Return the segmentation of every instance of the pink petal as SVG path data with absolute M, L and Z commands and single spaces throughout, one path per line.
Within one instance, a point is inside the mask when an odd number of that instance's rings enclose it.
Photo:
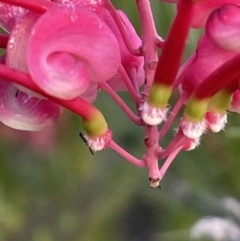
M 95 82 L 91 82 L 86 90 L 81 96 L 81 98 L 82 98 L 87 101 L 87 102 L 92 103 L 96 100 L 98 91 L 98 84 Z
M 214 10 L 218 8 L 227 4 L 231 4 L 240 5 L 240 0 L 209 0 L 207 1 L 196 1 L 194 7 L 191 23 L 191 26 L 194 28 L 199 28 L 204 27 L 209 16 Z
M 30 34 L 32 28 L 40 16 L 39 14 L 28 12 L 20 19 L 17 25 L 12 29 L 9 40 L 7 48 L 6 57 L 6 65 L 12 68 L 14 68 L 28 73 L 27 56 L 27 51 L 28 41 Z
M 206 30 L 208 37 L 210 37 L 213 42 L 221 48 L 232 51 L 240 51 L 240 41 L 239 43 L 240 35 L 240 28 L 239 30 L 240 22 L 240 7 L 233 5 L 228 4 L 213 12 L 210 16 L 207 22 L 206 29 Z
M 26 9 L 20 8 L 22 7 L 15 6 L 5 3 L 0 3 L 0 26 L 8 32 L 11 32 L 12 29 L 16 24 L 21 17 L 26 13 Z
M 18 90 L 18 88 L 13 84 L 7 81 L 0 79 L 0 121 L 6 125 L 12 128 L 21 130 L 36 131 L 40 130 L 53 124 L 57 121 L 61 114 L 62 110 L 60 106 L 48 100 L 44 99 L 40 99 Z
M 212 42 L 206 35 L 203 35 L 199 41 L 197 49 L 195 55 L 192 59 L 193 64 L 186 62 L 186 68 L 188 68 L 188 71 L 184 71 L 184 66 L 182 67 L 182 71 L 184 75 L 180 77 L 183 79 L 181 87 L 184 92 L 190 94 L 201 84 L 204 79 L 219 67 L 226 62 L 238 54 L 232 51 L 227 51 L 218 47 L 214 44 Z
M 104 22 L 93 12 L 85 8 L 78 5 L 57 6 L 51 9 L 45 14 L 40 17 L 31 32 L 28 44 L 28 65 L 30 73 L 37 85 L 47 93 L 56 97 L 66 99 L 70 99 L 78 96 L 84 93 L 88 85 L 88 81 L 101 82 L 111 78 L 117 72 L 120 62 L 119 46 L 114 35 Z

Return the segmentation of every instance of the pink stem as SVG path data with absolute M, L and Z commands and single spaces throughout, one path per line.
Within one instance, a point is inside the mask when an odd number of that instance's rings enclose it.
M 118 71 L 127 87 L 133 99 L 136 103 L 139 103 L 141 100 L 140 94 L 139 96 L 133 85 L 131 80 L 125 70 L 123 66 L 121 64 Z
M 116 143 L 112 140 L 111 140 L 108 146 L 110 148 L 117 152 L 117 153 L 134 165 L 140 167 L 146 167 L 146 166 L 145 162 L 136 158 L 130 154 L 122 148 Z
M 156 41 L 156 44 L 158 48 L 162 49 L 164 45 L 165 42 L 159 35 Z
M 182 106 L 188 98 L 188 96 L 186 95 L 181 95 L 180 97 L 174 106 L 174 107 L 170 113 L 167 120 L 164 124 L 162 128 L 159 133 L 159 140 L 162 140 L 171 126 L 173 121 L 174 121 L 175 118 Z
M 7 34 L 0 34 L 0 48 L 6 48 L 8 43 L 9 37 L 9 35 Z
M 181 0 L 178 5 L 178 12 L 175 18 L 172 26 L 163 47 L 161 55 L 159 59 L 157 68 L 155 74 L 154 82 L 164 84 L 169 86 L 173 86 L 172 85 L 177 75 L 181 62 L 182 57 L 185 47 L 186 41 L 190 27 L 191 14 L 194 3 L 194 1 L 185 0 Z
M 104 82 L 99 84 L 99 87 L 108 93 L 113 99 L 122 109 L 126 114 L 135 124 L 139 125 L 143 125 L 141 118 L 137 117 L 126 104 L 113 90 L 106 82 Z
M 142 49 L 143 49 L 145 77 L 146 81 L 142 95 L 144 97 L 148 96 L 150 88 L 153 82 L 154 74 L 158 59 L 157 51 L 159 50 L 157 45 L 161 42 L 163 42 L 157 33 L 153 17 L 151 6 L 149 0 L 136 0 L 136 2 L 140 18 L 141 23 L 142 35 Z M 159 149 L 158 142 L 158 130 L 156 126 L 152 127 L 146 126 L 147 139 L 145 143 L 147 150 L 145 155 L 145 159 L 148 163 L 150 175 L 153 174 L 156 167 L 151 165 L 158 165 L 157 160 L 156 153 L 156 149 Z
M 89 119 L 91 120 L 97 114 L 101 112 L 95 107 L 81 98 L 77 98 L 70 100 L 64 100 L 58 99 L 47 94 L 38 87 L 32 80 L 29 74 L 13 69 L 9 68 L 6 66 L 2 64 L 0 64 L 0 77 L 4 79 L 5 80 L 13 82 L 21 85 L 41 95 L 46 97 L 55 102 L 70 110 L 83 118 L 87 120 Z
M 152 147 L 158 143 L 158 130 L 157 126 L 148 126 L 150 125 L 146 126 L 147 135 L 148 139 L 146 145 L 147 143 L 147 147 Z
M 118 26 L 119 29 L 125 44 L 130 53 L 137 56 L 142 55 L 142 50 L 140 46 L 138 49 L 136 49 L 134 48 L 131 42 L 129 37 L 125 26 L 118 14 L 116 10 L 112 4 L 110 0 L 108 0 L 106 3 L 106 7 L 107 9 L 110 13 Z
M 174 137 L 166 149 L 158 153 L 158 157 L 159 159 L 163 159 L 167 157 L 176 149 L 180 146 L 189 146 L 187 145 L 189 140 L 189 139 L 183 135 L 184 134 L 180 131 L 178 131 L 178 132 Z
M 161 168 L 160 167 L 160 172 L 161 180 L 162 180 L 166 172 L 173 161 L 179 152 L 182 150 L 183 146 L 180 146 L 172 152 L 168 157 Z
M 142 45 L 145 65 L 144 66 L 145 71 L 146 83 L 144 88 L 143 95 L 148 96 L 150 87 L 153 81 L 155 71 L 158 59 L 157 53 L 158 47 L 156 46 L 160 43 L 159 39 L 160 39 L 157 33 L 149 0 L 136 0 L 138 10 L 140 17 L 142 33 Z
M 8 3 L 8 4 L 17 6 L 22 7 L 26 9 L 28 9 L 34 12 L 39 13 L 41 14 L 46 12 L 49 8 L 53 6 L 56 3 L 46 1 L 44 0 L 10 0 L 1 0 L 1 2 Z

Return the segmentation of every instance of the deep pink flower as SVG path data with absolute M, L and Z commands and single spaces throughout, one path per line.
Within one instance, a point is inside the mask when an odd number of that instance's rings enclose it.
M 97 82 L 105 81 L 111 78 L 117 71 L 120 61 L 120 57 L 118 53 L 118 44 L 115 37 L 105 23 L 93 12 L 79 5 L 71 6 L 67 5 L 63 7 L 59 6 L 51 9 L 45 14 L 36 19 L 31 19 L 31 26 L 28 31 L 26 26 L 29 20 L 22 20 L 22 26 L 18 24 L 10 39 L 8 51 L 14 55 L 12 49 L 16 49 L 16 53 L 25 52 L 20 56 L 26 57 L 25 65 L 26 65 L 30 74 L 37 85 L 49 94 L 59 98 L 70 99 L 77 97 L 85 92 L 90 81 Z M 22 62 L 22 57 L 15 59 L 15 62 Z M 28 32 L 23 35 L 20 29 Z M 24 46 L 28 48 L 24 52 Z M 24 35 L 25 38 L 21 39 Z
M 35 1 L 19 0 L 5 0 L 0 11 L 0 23 L 10 34 L 0 35 L 0 46 L 6 49 L 6 65 L 0 63 L 0 121 L 14 128 L 29 130 L 38 130 L 55 122 L 61 114 L 61 105 L 82 117 L 82 125 L 86 133 L 81 135 L 92 151 L 98 151 L 108 147 L 116 151 L 135 166 L 148 168 L 150 187 L 158 187 L 167 170 L 180 151 L 188 151 L 194 149 L 199 143 L 201 136 L 209 131 L 217 132 L 224 129 L 227 119 L 227 109 L 240 112 L 239 76 L 240 46 L 239 42 L 240 36 L 239 26 L 240 20 L 240 0 L 164 0 L 177 4 L 177 13 L 165 40 L 158 36 L 154 23 L 149 1 L 141 0 L 136 1 L 142 29 L 142 40 L 138 35 L 126 15 L 121 10 L 116 10 L 109 0 L 56 0 L 49 2 L 42 0 Z M 119 105 L 134 123 L 145 129 L 144 143 L 147 149 L 140 160 L 116 144 L 104 116 L 92 103 L 101 89 L 107 92 Z M 186 62 L 180 68 L 190 28 L 205 28 L 196 48 Z M 180 109 L 185 103 L 185 107 L 176 134 L 165 149 L 161 146 L 161 142 L 177 115 Z M 129 91 L 137 108 L 135 114 L 117 93 L 118 90 Z M 180 96 L 173 108 L 169 107 L 169 100 L 176 89 L 180 89 Z M 159 132 L 157 125 L 163 121 L 165 122 Z M 21 7 L 13 7 L 8 4 L 13 2 Z M 160 167 L 159 159 L 166 159 Z

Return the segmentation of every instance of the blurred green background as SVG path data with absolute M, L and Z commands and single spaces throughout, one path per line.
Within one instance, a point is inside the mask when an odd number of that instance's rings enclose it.
M 212 216 L 232 220 L 236 225 L 240 224 L 239 206 L 234 209 L 233 205 L 226 205 L 226 200 L 232 200 L 237 204 L 240 197 L 240 150 L 239 146 L 240 140 L 239 116 L 235 114 L 229 114 L 230 119 L 225 131 L 218 134 L 206 134 L 199 148 L 191 152 L 181 153 L 170 168 L 162 183 L 162 190 L 149 188 L 147 170 L 134 167 L 111 150 L 99 151 L 93 157 L 78 135 L 81 130 L 80 119 L 66 110 L 63 116 L 57 125 L 40 133 L 29 133 L 12 130 L 1 125 L 0 166 L 0 240 L 7 241 L 107 241 L 185 241 L 190 240 L 190 233 L 195 223 L 200 219 L 206 216 Z M 144 152 L 143 137 L 143 129 L 131 123 L 118 106 L 102 92 L 95 103 L 103 112 L 114 134 L 115 141 L 135 155 L 140 158 Z M 152 0 L 151 3 L 159 34 L 165 37 L 175 10 L 173 5 L 165 4 Z M 134 1 L 124 0 L 119 1 L 115 0 L 113 5 L 125 11 L 140 34 L 138 15 Z M 192 32 L 188 44 L 188 55 L 197 43 L 198 32 Z M 133 103 L 127 94 L 120 94 L 133 108 Z M 165 146 L 173 136 L 172 131 L 166 139 Z M 209 240 L 235 240 L 226 238 Z

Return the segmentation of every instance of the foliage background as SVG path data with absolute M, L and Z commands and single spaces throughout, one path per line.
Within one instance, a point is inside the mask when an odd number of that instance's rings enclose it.
M 80 119 L 66 110 L 64 115 L 57 125 L 40 133 L 28 133 L 12 130 L 1 125 L 0 166 L 0 240 L 13 241 L 66 241 L 104 241 L 108 240 L 123 241 L 190 241 L 189 232 L 196 221 L 205 216 L 215 216 L 234 219 L 239 224 L 240 218 L 228 211 L 223 204 L 224 198 L 229 197 L 240 200 L 240 163 L 239 159 L 240 153 L 239 143 L 240 139 L 239 116 L 231 113 L 230 120 L 225 131 L 218 134 L 207 134 L 204 138 L 200 147 L 196 150 L 179 155 L 162 182 L 162 190 L 158 190 L 149 188 L 146 170 L 136 168 L 108 149 L 92 156 L 77 134 L 81 131 Z M 144 150 L 143 139 L 143 130 L 131 123 L 116 104 L 105 94 L 101 92 L 96 104 L 103 112 L 114 134 L 115 140 L 122 146 L 138 157 L 142 156 Z M 166 4 L 153 0 L 151 2 L 159 34 L 165 37 L 175 10 L 173 5 Z M 139 20 L 134 0 L 114 1 L 116 7 L 125 11 L 140 34 Z M 187 57 L 197 43 L 198 32 L 193 32 L 188 43 Z M 120 95 L 134 108 L 132 101 L 126 93 Z M 171 132 L 163 144 L 167 145 L 174 132 Z

